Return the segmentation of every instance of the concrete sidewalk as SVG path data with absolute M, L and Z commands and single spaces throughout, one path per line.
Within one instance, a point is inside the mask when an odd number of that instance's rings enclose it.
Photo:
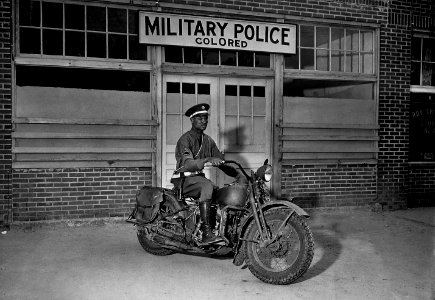
M 7 233 L 0 236 L 0 299 L 79 299 L 193 299 L 197 300 L 210 299 L 390 299 L 435 299 L 435 207 L 408 210 L 376 213 L 365 209 L 332 211 L 315 210 L 310 212 L 312 216 L 309 222 L 313 231 L 316 245 L 313 263 L 305 276 L 295 283 L 287 286 L 274 286 L 263 283 L 254 277 L 247 268 L 233 267 L 230 256 L 220 259 L 181 254 L 159 257 L 144 252 L 137 241 L 134 227 L 124 222 L 108 221 L 67 222 L 51 224 L 33 224 L 14 226 Z

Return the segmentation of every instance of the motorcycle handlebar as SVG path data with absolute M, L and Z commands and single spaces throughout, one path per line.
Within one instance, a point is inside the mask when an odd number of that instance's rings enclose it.
M 223 160 L 221 164 L 234 164 L 238 166 L 242 172 L 246 177 L 248 179 L 250 179 L 250 177 L 246 172 L 242 166 L 237 162 L 232 160 L 225 160 L 227 161 Z M 208 162 L 204 164 L 205 167 L 209 167 L 213 166 L 212 163 Z M 218 167 L 217 165 L 216 167 Z

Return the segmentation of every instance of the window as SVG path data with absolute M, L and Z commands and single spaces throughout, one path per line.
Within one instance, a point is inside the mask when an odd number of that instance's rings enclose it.
M 219 49 L 206 49 L 185 47 L 167 46 L 165 49 L 165 61 L 172 63 L 200 64 L 205 65 L 250 67 L 263 68 L 270 68 L 270 54 L 245 51 L 217 50 Z
M 106 59 L 133 60 L 147 60 L 147 46 L 138 42 L 137 15 L 137 10 L 90 5 L 86 5 L 32 0 L 19 0 L 19 54 L 32 54 L 68 57 L 101 58 Z
M 374 74 L 374 31 L 323 26 L 300 25 L 298 28 L 298 43 L 296 54 L 285 56 L 285 68 L 290 69 L 325 71 L 370 74 Z
M 435 86 L 435 38 L 423 37 L 413 37 L 412 41 L 411 60 L 411 85 L 426 86 Z

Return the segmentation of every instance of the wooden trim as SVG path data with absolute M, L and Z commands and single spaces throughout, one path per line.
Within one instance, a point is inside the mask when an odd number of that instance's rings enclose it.
M 121 62 L 115 62 L 106 60 L 102 61 L 82 58 L 72 59 L 74 58 L 48 58 L 44 56 L 38 55 L 28 55 L 20 54 L 15 60 L 16 65 L 48 66 L 66 67 L 87 68 L 109 69 L 118 70 L 147 71 L 151 71 L 152 67 L 150 61 L 144 61 L 143 63 Z
M 132 126 L 159 126 L 158 122 L 155 120 L 135 120 L 113 119 L 59 119 L 37 118 L 14 118 L 12 123 L 19 124 L 58 124 L 81 125 L 109 125 Z
M 377 153 L 379 149 L 365 149 L 351 150 L 347 149 L 331 150 L 316 149 L 310 148 L 303 148 L 287 147 L 285 148 L 281 148 L 281 152 L 286 153 Z
M 427 86 L 411 85 L 410 88 L 410 92 L 415 93 L 426 93 L 435 94 L 435 86 Z
M 283 74 L 284 78 L 293 78 L 302 79 L 333 80 L 357 81 L 376 82 L 378 76 L 375 74 L 349 73 L 339 72 L 334 72 L 330 71 L 326 72 L 318 71 L 306 70 L 288 69 L 284 69 Z
M 23 153 L 32 153 L 36 154 L 53 153 L 66 153 L 64 154 L 71 153 L 151 153 L 155 151 L 155 149 L 147 147 L 141 148 L 90 148 L 68 147 L 16 147 L 12 149 L 12 152 L 16 154 Z
M 380 128 L 379 125 L 369 124 L 335 124 L 315 123 L 281 123 L 277 126 L 284 128 L 296 128 L 317 129 L 350 129 L 371 130 L 376 130 Z
M 312 135 L 280 135 L 278 140 L 285 141 L 378 141 L 380 137 L 372 136 L 357 136 L 335 135 L 326 136 Z
M 377 163 L 377 159 L 358 160 L 358 159 L 354 160 L 344 159 L 318 159 L 314 160 L 310 159 L 301 159 L 299 160 L 284 160 L 282 161 L 282 165 L 286 165 L 286 166 L 290 165 L 294 166 L 295 165 L 330 165 L 332 164 L 337 165 L 358 164 L 376 165 Z
M 155 140 L 157 136 L 153 135 L 118 135 L 102 134 L 98 135 L 86 133 L 58 133 L 36 132 L 13 132 L 13 138 L 26 139 L 117 139 L 126 140 L 124 139 L 131 140 Z
M 282 123 L 283 121 L 282 111 L 283 107 L 283 83 L 284 61 L 284 56 L 281 54 L 274 54 L 274 69 L 275 73 L 274 88 L 274 92 L 272 98 L 272 106 L 271 110 L 272 114 L 272 139 L 273 143 L 272 148 L 272 163 L 273 167 L 272 188 L 272 192 L 277 196 L 275 197 L 280 198 L 282 194 L 282 186 L 281 182 L 282 176 L 282 163 L 281 165 L 282 157 L 280 150 L 281 143 L 279 138 L 283 130 L 277 125 Z
M 274 72 L 272 69 L 262 68 L 255 68 L 233 67 L 214 66 L 198 65 L 193 65 L 170 63 L 162 63 L 162 69 L 165 74 L 196 75 L 218 76 L 237 77 L 262 78 L 261 79 L 274 77 Z
M 145 167 L 149 168 L 153 167 L 151 161 L 119 161 L 113 160 L 115 161 L 67 161 L 41 162 L 25 162 L 27 161 L 19 162 L 12 162 L 12 168 L 17 169 L 37 168 L 40 169 L 67 168 L 91 168 L 89 167 L 98 168 L 115 168 L 130 167 L 141 168 Z

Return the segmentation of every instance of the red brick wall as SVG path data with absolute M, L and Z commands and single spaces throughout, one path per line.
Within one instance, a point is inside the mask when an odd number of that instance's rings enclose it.
M 323 166 L 311 165 L 298 165 L 296 166 L 283 166 L 282 171 L 282 186 L 283 198 L 293 198 L 294 203 L 306 208 L 317 207 L 359 206 L 368 205 L 376 196 L 376 166 L 364 165 L 327 165 Z
M 432 166 L 410 166 L 409 183 L 409 190 L 408 207 L 435 206 L 435 168 Z
M 0 225 L 4 221 L 5 215 L 8 215 L 10 210 L 10 202 L 11 180 L 10 176 L 11 168 L 11 131 L 12 127 L 11 123 L 12 107 L 11 71 L 11 1 L 7 0 L 5 1 L 0 1 Z
M 151 185 L 151 169 L 139 168 L 115 168 L 109 169 L 87 168 L 85 169 L 34 169 L 30 170 L 24 169 L 13 171 L 13 221 L 26 221 L 107 217 L 126 217 L 134 207 L 136 193 L 142 185 Z

